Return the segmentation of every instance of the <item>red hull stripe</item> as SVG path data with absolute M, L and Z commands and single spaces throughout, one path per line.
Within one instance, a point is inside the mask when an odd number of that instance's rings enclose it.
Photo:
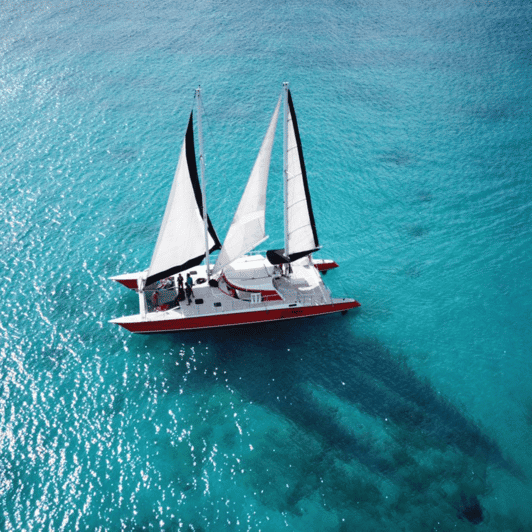
M 328 263 L 319 263 L 315 264 L 315 267 L 321 272 L 326 271 L 339 267 L 339 266 L 335 261 Z
M 135 278 L 127 278 L 125 279 L 114 279 L 118 282 L 126 287 L 130 289 L 136 290 L 137 288 L 137 279 Z
M 147 333 L 170 332 L 186 330 L 191 330 L 267 322 L 329 314 L 348 310 L 361 306 L 357 301 L 352 301 L 312 307 L 300 307 L 257 311 L 237 313 L 213 315 L 154 322 L 118 323 L 123 327 L 133 333 Z

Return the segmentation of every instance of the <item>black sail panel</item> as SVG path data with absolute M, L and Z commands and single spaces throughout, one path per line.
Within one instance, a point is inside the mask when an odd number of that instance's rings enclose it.
M 199 211 L 203 216 L 203 202 L 196 161 L 194 136 L 193 131 L 193 117 L 191 112 L 185 140 L 186 148 L 186 155 L 188 164 L 190 171 L 190 177 Z M 208 252 L 212 252 L 221 248 L 221 244 L 208 215 L 207 217 L 208 231 L 214 242 L 214 244 Z

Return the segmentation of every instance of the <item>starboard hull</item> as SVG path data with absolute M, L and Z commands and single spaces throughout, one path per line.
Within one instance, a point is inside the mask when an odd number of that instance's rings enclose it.
M 150 320 L 135 320 L 127 321 L 123 319 L 111 320 L 115 323 L 134 333 L 142 334 L 163 333 L 226 327 L 257 324 L 308 317 L 319 316 L 340 312 L 345 312 L 361 305 L 354 299 L 338 299 L 329 304 L 304 307 L 302 306 L 228 313 L 214 314 L 192 317 L 183 317 L 174 319 Z

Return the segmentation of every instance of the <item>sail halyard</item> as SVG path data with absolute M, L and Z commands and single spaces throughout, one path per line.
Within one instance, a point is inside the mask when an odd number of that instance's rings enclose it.
M 272 150 L 281 102 L 281 98 L 279 98 L 247 184 L 217 260 L 214 270 L 215 275 L 235 260 L 252 250 L 266 240 L 265 227 L 266 193 Z
M 193 113 L 191 113 L 163 220 L 144 286 L 146 286 L 179 272 L 200 264 L 206 255 L 206 247 L 212 252 L 220 247 L 220 243 L 208 216 L 206 224 L 203 216 L 204 206 L 198 175 L 195 154 L 193 126 Z M 207 224 L 207 247 L 205 241 L 205 228 Z
M 285 85 L 285 116 L 284 165 L 285 209 L 285 242 L 284 255 L 291 262 L 311 253 L 320 248 L 319 244 L 308 184 L 308 182 L 297 120 L 290 91 L 286 82 Z

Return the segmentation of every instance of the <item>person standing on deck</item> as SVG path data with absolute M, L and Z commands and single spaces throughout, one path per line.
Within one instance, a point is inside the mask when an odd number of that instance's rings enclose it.
M 193 282 L 192 278 L 189 272 L 188 274 L 187 272 L 186 285 L 185 291 L 188 303 L 186 304 L 190 305 L 191 301 L 191 297 L 193 297 L 193 289 L 192 291 Z

